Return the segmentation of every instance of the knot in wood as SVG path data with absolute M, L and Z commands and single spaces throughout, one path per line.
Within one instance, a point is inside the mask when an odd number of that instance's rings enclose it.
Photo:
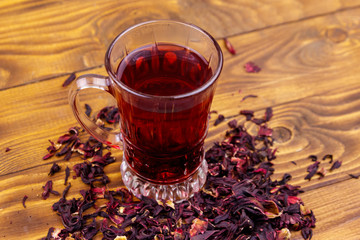
M 276 127 L 274 128 L 273 129 L 273 138 L 274 138 L 276 142 L 283 143 L 289 141 L 292 135 L 291 131 L 288 128 L 284 127 Z
M 345 41 L 347 39 L 348 35 L 347 31 L 344 30 L 340 28 L 330 28 L 326 30 L 326 37 L 332 41 L 332 42 L 339 43 Z

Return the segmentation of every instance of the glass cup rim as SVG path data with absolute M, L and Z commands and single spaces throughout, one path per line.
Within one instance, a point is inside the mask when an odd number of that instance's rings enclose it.
M 152 98 L 175 99 L 180 99 L 188 97 L 193 96 L 206 90 L 216 81 L 220 74 L 223 66 L 223 55 L 220 47 L 216 40 L 207 32 L 199 27 L 192 24 L 171 20 L 151 20 L 134 25 L 128 28 L 119 34 L 111 43 L 105 55 L 105 67 L 108 74 L 112 79 L 115 82 L 123 89 L 132 94 L 140 97 L 147 98 Z M 195 89 L 191 91 L 178 95 L 162 96 L 147 94 L 133 89 L 128 86 L 120 81 L 118 81 L 116 77 L 111 70 L 110 65 L 110 57 L 115 44 L 121 37 L 136 28 L 151 24 L 155 24 L 158 23 L 162 23 L 164 24 L 169 23 L 183 25 L 194 29 L 200 32 L 209 38 L 213 43 L 217 51 L 218 57 L 219 59 L 217 67 L 213 75 L 206 83 Z

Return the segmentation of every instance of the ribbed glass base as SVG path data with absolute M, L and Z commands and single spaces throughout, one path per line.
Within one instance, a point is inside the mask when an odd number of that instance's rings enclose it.
M 123 181 L 126 187 L 137 197 L 145 196 L 151 198 L 158 200 L 170 200 L 176 202 L 192 197 L 194 193 L 198 192 L 202 188 L 205 183 L 207 174 L 208 166 L 206 161 L 203 157 L 203 160 L 198 169 L 188 178 L 182 182 L 166 185 L 152 183 L 138 176 L 128 165 L 124 158 L 120 167 L 121 172 Z

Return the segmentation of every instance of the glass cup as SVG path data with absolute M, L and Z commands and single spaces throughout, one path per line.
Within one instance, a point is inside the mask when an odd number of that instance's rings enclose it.
M 220 74 L 223 63 L 223 58 L 221 50 L 215 39 L 203 30 L 193 25 L 167 20 L 157 20 L 138 24 L 126 30 L 116 37 L 109 47 L 105 57 L 105 67 L 108 73 L 107 77 L 91 74 L 83 75 L 77 78 L 69 91 L 69 101 L 75 116 L 84 129 L 101 142 L 117 149 L 123 149 L 123 160 L 120 168 L 124 184 L 136 197 L 145 196 L 157 199 L 179 201 L 190 197 L 196 192 L 200 190 L 206 181 L 207 169 L 203 145 L 208 129 L 209 112 L 215 89 L 216 81 Z M 82 90 L 89 88 L 94 88 L 110 93 L 116 100 L 120 116 L 120 129 L 119 133 L 110 132 L 105 129 L 101 128 L 81 111 L 78 93 Z

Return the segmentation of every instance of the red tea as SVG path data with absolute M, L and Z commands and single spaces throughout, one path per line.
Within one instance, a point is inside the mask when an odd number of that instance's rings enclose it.
M 208 115 L 214 91 L 214 85 L 207 88 L 200 88 L 208 82 L 213 74 L 208 62 L 196 52 L 183 46 L 163 43 L 146 46 L 133 51 L 123 59 L 118 68 L 117 75 L 117 80 L 124 84 L 136 94 L 121 94 L 120 90 L 116 96 L 121 117 L 121 128 L 124 140 L 124 152 L 126 160 L 133 170 L 143 177 L 152 182 L 164 184 L 180 182 L 189 176 L 197 169 L 203 158 L 203 142 L 207 132 L 208 120 Z

